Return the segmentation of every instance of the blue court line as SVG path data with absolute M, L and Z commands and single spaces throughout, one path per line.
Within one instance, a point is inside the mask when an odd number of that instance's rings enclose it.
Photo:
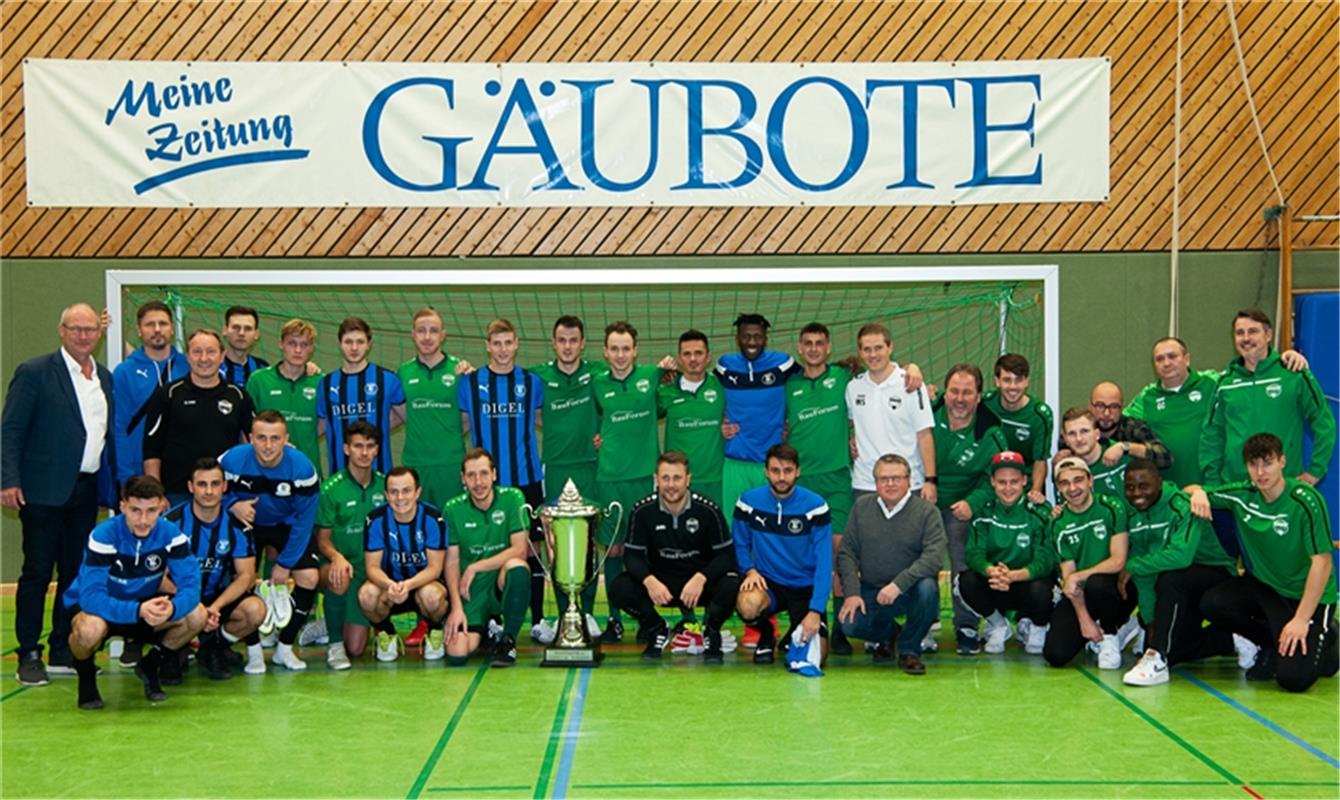
M 590 668 L 585 668 L 580 671 L 564 736 L 564 747 L 554 781 L 554 785 L 551 795 L 552 800 L 565 800 L 568 788 L 587 694 L 592 672 Z
M 1340 769 L 1340 760 L 1337 759 L 1255 711 L 1223 693 L 1186 671 L 1178 669 L 1174 673 L 1275 733 L 1303 749 L 1334 768 Z

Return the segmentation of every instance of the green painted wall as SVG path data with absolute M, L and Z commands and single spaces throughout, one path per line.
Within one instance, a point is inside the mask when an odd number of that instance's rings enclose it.
M 0 264 L 0 374 L 6 387 L 17 363 L 55 348 L 59 310 L 80 299 L 101 307 L 104 290 L 103 271 L 110 268 L 193 269 L 296 269 L 329 270 L 452 269 L 687 267 L 698 266 L 760 268 L 791 266 L 912 266 L 1055 263 L 1061 267 L 1061 398 L 1063 407 L 1086 401 L 1089 387 L 1101 380 L 1115 380 L 1131 393 L 1150 380 L 1149 343 L 1166 332 L 1168 315 L 1168 254 L 1162 253 L 996 255 L 649 258 L 635 259 L 407 259 L 291 260 L 268 259 L 154 260 L 9 259 Z M 1277 256 L 1272 252 L 1181 253 L 1181 336 L 1188 342 L 1197 366 L 1220 366 L 1233 355 L 1227 329 L 1232 311 L 1249 306 L 1274 309 L 1277 290 Z M 1333 288 L 1340 284 L 1340 256 L 1334 250 L 1295 253 L 1295 288 Z M 17 515 L 7 510 L 0 517 L 0 580 L 15 580 L 21 563 Z M 947 365 L 929 365 L 932 376 Z

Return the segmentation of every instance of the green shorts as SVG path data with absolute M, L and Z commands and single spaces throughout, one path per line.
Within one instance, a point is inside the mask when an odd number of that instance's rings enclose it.
M 622 508 L 622 513 L 616 510 L 609 514 L 602 523 L 598 536 L 599 543 L 603 546 L 608 546 L 614 542 L 617 532 L 619 541 L 623 541 L 626 537 L 630 514 L 635 504 L 654 491 L 654 481 L 651 475 L 630 480 L 597 482 L 595 495 L 598 504 L 603 510 L 613 502 L 618 502 Z
M 752 462 L 726 458 L 723 467 L 723 487 L 722 491 L 723 511 L 727 516 L 728 521 L 739 498 L 744 492 L 767 483 L 764 464 L 760 462 Z
M 461 471 L 459 465 L 406 465 L 414 467 L 419 476 L 423 501 L 439 509 L 453 498 L 465 492 L 465 488 L 461 482 Z
M 573 481 L 579 493 L 588 498 L 595 496 L 596 486 L 596 461 L 567 464 L 544 464 L 544 475 L 545 500 L 549 503 L 555 502 L 569 479 Z
M 358 590 L 367 580 L 362 537 L 332 533 L 332 542 L 338 552 L 348 560 L 353 568 L 353 576 L 343 596 L 327 591 L 323 592 L 323 603 L 340 602 L 343 606 L 343 623 L 366 627 L 370 624 L 364 615 L 358 600 Z M 329 563 L 328 559 L 321 557 L 320 561 L 323 566 Z M 330 615 L 331 609 L 327 606 L 325 614 Z
M 842 536 L 853 504 L 851 477 L 849 468 L 811 475 L 802 473 L 797 483 L 824 498 L 830 511 L 833 536 Z
M 501 592 L 498 588 L 499 569 L 477 574 L 471 582 L 469 600 L 462 599 L 462 609 L 466 617 L 467 625 L 471 627 L 481 627 L 487 625 L 489 618 L 495 615 L 501 616 L 502 612 Z

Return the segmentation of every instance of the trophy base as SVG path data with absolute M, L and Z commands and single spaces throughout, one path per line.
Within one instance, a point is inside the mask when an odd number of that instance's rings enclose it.
M 576 647 L 549 647 L 544 649 L 540 663 L 540 667 L 570 668 L 575 667 L 598 667 L 604 656 L 598 644 L 593 644 L 588 646 Z

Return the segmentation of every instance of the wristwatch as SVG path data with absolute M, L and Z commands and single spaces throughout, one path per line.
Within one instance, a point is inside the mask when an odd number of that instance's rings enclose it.
M 1131 443 L 1127 441 L 1121 443 L 1123 452 L 1125 454 L 1129 454 L 1131 449 Z

